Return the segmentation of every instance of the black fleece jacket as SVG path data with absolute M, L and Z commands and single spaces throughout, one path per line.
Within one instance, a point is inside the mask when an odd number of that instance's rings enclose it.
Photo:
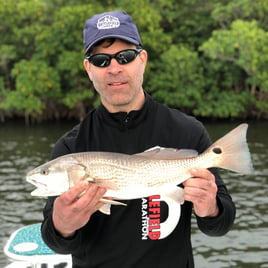
M 72 254 L 73 260 L 73 267 L 102 268 L 143 268 L 147 267 L 168 268 L 190 268 L 194 267 L 191 242 L 190 238 L 191 226 L 192 204 L 186 201 L 181 207 L 181 217 L 174 231 L 165 239 L 153 240 L 143 235 L 143 217 L 149 202 L 148 198 L 126 201 L 128 207 L 112 206 L 111 215 L 107 216 L 99 212 L 94 213 L 87 224 L 72 237 L 67 239 L 60 236 L 53 227 L 52 217 L 53 203 L 56 198 L 50 197 L 47 201 L 44 211 L 44 218 L 42 226 L 42 233 L 44 241 L 56 252 L 66 254 Z M 153 147 L 158 146 L 182 149 L 182 148 L 193 149 L 201 153 L 211 144 L 208 134 L 202 124 L 197 120 L 177 110 L 169 108 L 155 101 L 146 93 L 146 101 L 141 110 L 128 113 L 121 112 L 117 113 L 109 113 L 102 104 L 96 109 L 89 112 L 85 119 L 57 141 L 52 153 L 52 158 L 71 153 L 89 151 L 98 151 L 117 152 L 129 154 L 137 153 Z M 204 218 L 196 217 L 198 225 L 201 231 L 208 235 L 215 236 L 224 235 L 232 226 L 235 216 L 235 207 L 217 170 L 211 169 L 215 176 L 218 189 L 217 198 L 220 214 L 214 218 Z M 161 219 L 168 214 L 168 207 L 161 203 Z

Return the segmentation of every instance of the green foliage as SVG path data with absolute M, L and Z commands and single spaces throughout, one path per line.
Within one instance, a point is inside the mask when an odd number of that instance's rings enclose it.
M 141 36 L 144 47 L 151 52 L 154 56 L 156 52 L 158 53 L 164 51 L 171 43 L 171 36 L 165 34 L 163 29 L 164 28 L 160 27 L 162 17 L 158 8 L 153 8 L 151 3 L 152 1 L 137 0 L 133 2 L 131 2 L 124 0 L 120 0 L 116 3 L 118 7 L 115 9 L 121 9 L 126 11 L 131 14 L 132 17 L 138 26 Z
M 237 0 L 235 1 L 228 1 L 228 4 L 224 1 L 219 1 L 216 3 L 212 12 L 212 16 L 215 21 L 219 22 L 222 27 L 227 28 L 235 20 L 240 19 L 245 21 L 249 21 L 256 20 L 259 22 L 261 28 L 267 31 L 268 29 L 268 16 L 267 18 L 268 10 L 268 2 L 264 0 L 254 0 L 256 1 L 248 0 Z
M 251 100 L 250 95 L 246 92 L 237 93 L 233 91 L 222 91 L 214 90 L 204 95 L 202 101 L 199 105 L 194 111 L 194 113 L 203 117 L 218 118 L 235 118 L 240 117 L 245 114 L 245 107 L 249 104 Z
M 154 3 L 154 7 L 160 11 L 161 17 L 161 25 L 165 32 L 170 33 L 174 44 L 185 44 L 190 46 L 195 49 L 207 39 L 213 29 L 215 23 L 211 16 L 211 12 L 213 11 L 213 3 L 216 1 L 198 0 L 179 0 L 181 1 L 173 0 L 166 1 L 160 0 L 150 1 Z
M 160 56 L 160 61 L 156 64 L 150 79 L 151 83 L 149 87 L 154 97 L 173 107 L 179 107 L 182 109 L 191 111 L 199 102 L 202 96 L 202 91 L 204 83 L 202 73 L 202 68 L 201 68 L 197 53 L 191 51 L 185 47 L 181 46 L 174 46 L 174 45 Z
M 31 61 L 22 60 L 15 65 L 12 71 L 12 75 L 15 79 L 16 83 L 16 90 L 3 92 L 3 96 L 5 97 L 5 101 L 0 104 L 0 108 L 8 111 L 23 112 L 24 115 L 30 115 L 34 118 L 40 116 L 45 108 L 47 103 L 51 100 L 60 96 L 60 87 L 58 74 L 54 72 L 53 68 L 49 67 L 45 62 L 32 59 Z
M 256 108 L 261 112 L 267 112 L 265 103 L 268 99 L 267 91 L 268 93 L 268 37 L 268 33 L 259 27 L 257 22 L 255 21 L 248 22 L 240 20 L 235 20 L 230 26 L 230 30 L 216 30 L 212 33 L 212 37 L 200 47 L 207 57 L 222 62 L 222 66 L 226 63 L 230 63 L 238 69 L 244 71 L 244 88 L 238 89 L 235 93 L 240 93 L 238 98 L 234 98 L 238 103 L 231 106 L 241 106 L 244 102 L 244 111 L 248 105 L 252 105 L 252 99 L 254 98 L 256 102 Z M 240 113 L 235 113 L 230 116 L 236 116 Z M 235 78 L 239 80 L 239 73 Z M 253 98 L 248 98 L 250 93 Z M 238 110 L 232 108 L 233 112 Z M 245 98 L 240 99 L 240 98 L 245 95 Z M 239 112 L 244 112 L 241 108 Z M 240 94 L 243 92 L 244 95 Z
M 231 30 L 217 30 L 213 31 L 211 38 L 200 47 L 207 55 L 214 59 L 218 59 L 224 61 L 228 61 L 233 62 L 243 69 L 249 75 L 253 76 L 257 76 L 258 72 L 263 70 L 261 69 L 267 66 L 268 61 L 268 57 L 263 53 L 267 53 L 268 48 L 268 37 L 267 33 L 263 29 L 259 28 L 256 21 L 247 22 L 240 20 L 235 20 L 231 25 Z
M 31 118 L 62 117 L 67 115 L 70 109 L 80 118 L 84 116 L 87 106 L 94 106 L 100 101 L 83 67 L 83 58 L 82 30 L 86 19 L 96 13 L 118 9 L 128 12 L 136 22 L 140 31 L 144 47 L 149 52 L 149 60 L 146 71 L 144 86 L 153 96 L 167 104 L 198 116 L 224 118 L 246 117 L 247 116 L 268 118 L 268 40 L 267 36 L 268 20 L 268 2 L 264 0 L 233 0 L 229 1 L 213 0 L 138 0 L 134 1 L 122 0 L 72 0 L 68 1 L 60 0 L 49 1 L 39 0 L 0 0 L 1 39 L 0 44 L 0 113 L 9 116 L 16 115 Z

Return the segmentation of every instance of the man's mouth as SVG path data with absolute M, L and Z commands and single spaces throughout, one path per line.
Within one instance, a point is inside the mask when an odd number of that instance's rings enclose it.
M 125 82 L 111 82 L 113 83 L 108 83 L 109 86 L 118 86 L 126 84 Z

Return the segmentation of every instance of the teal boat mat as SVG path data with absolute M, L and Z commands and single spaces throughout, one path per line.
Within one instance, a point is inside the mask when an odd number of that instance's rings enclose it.
M 45 260 L 62 260 L 66 259 L 67 261 L 71 261 L 71 255 L 65 255 L 57 254 L 46 245 L 41 236 L 41 223 L 25 226 L 15 231 L 10 237 L 6 244 L 4 249 L 4 253 L 10 258 L 14 260 L 37 262 Z

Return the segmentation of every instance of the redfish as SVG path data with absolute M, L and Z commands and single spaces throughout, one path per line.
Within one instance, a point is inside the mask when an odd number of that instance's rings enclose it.
M 171 148 L 155 147 L 144 152 L 131 155 L 107 152 L 84 152 L 65 155 L 48 162 L 34 169 L 27 174 L 26 180 L 37 187 L 31 194 L 34 196 L 56 196 L 60 195 L 81 180 L 85 180 L 108 189 L 104 197 L 112 197 L 113 200 L 102 198 L 103 203 L 108 203 L 100 210 L 108 215 L 110 212 L 110 205 L 125 205 L 117 200 L 126 200 L 146 197 L 157 194 L 161 194 L 162 199 L 172 200 L 179 204 L 183 203 L 183 189 L 178 186 L 186 180 L 191 177 L 189 170 L 193 168 L 210 168 L 214 167 L 221 168 L 244 174 L 253 174 L 253 168 L 250 154 L 246 139 L 248 124 L 241 124 L 211 145 L 205 152 L 199 154 L 194 150 L 183 149 L 179 150 Z

